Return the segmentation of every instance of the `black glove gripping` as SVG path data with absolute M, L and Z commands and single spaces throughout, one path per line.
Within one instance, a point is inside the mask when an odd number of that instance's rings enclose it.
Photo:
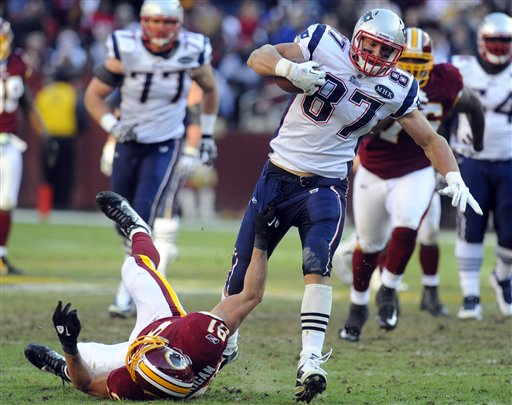
M 212 166 L 214 162 L 217 157 L 217 147 L 214 139 L 212 135 L 203 134 L 200 145 L 200 156 L 201 162 L 208 166 Z
M 279 226 L 280 224 L 276 214 L 276 208 L 271 205 L 262 210 L 257 216 L 255 222 L 255 234 L 254 247 L 263 250 L 267 250 L 270 240 Z
M 62 301 L 59 301 L 53 315 L 53 323 L 58 335 L 62 347 L 65 353 L 70 355 L 74 355 L 78 353 L 77 340 L 81 329 L 81 325 L 77 315 L 76 309 L 71 310 L 71 303 L 65 304 L 67 305 L 62 309 Z

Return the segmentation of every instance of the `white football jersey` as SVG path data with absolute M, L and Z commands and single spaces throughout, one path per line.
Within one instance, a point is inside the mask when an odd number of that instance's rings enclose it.
M 208 38 L 201 34 L 191 32 L 181 29 L 178 39 L 169 57 L 165 58 L 149 52 L 143 44 L 140 31 L 116 30 L 107 42 L 108 57 L 119 59 L 122 63 L 124 72 L 124 78 L 121 88 L 121 121 L 127 125 L 137 124 L 136 130 L 139 143 L 155 143 L 171 139 L 178 139 L 184 136 L 185 128 L 184 121 L 186 113 L 187 99 L 191 82 L 190 70 L 210 63 L 212 49 Z
M 359 138 L 370 131 L 379 121 L 390 115 L 397 118 L 409 113 L 418 107 L 418 84 L 410 73 L 396 68 L 386 77 L 372 77 L 363 75 L 353 64 L 349 53 L 350 41 L 330 26 L 322 24 L 315 24 L 296 37 L 295 41 L 301 48 L 305 59 L 318 62 L 320 69 L 326 73 L 326 83 L 318 92 L 311 96 L 301 94 L 295 95 L 283 116 L 275 137 L 270 143 L 272 150 L 269 156 L 277 164 L 285 168 L 332 178 L 345 178 L 348 173 L 348 163 L 354 159 Z
M 474 159 L 485 160 L 508 160 L 512 158 L 512 64 L 498 74 L 492 75 L 486 72 L 479 63 L 476 57 L 465 55 L 455 55 L 452 62 L 459 70 L 464 80 L 464 84 L 476 93 L 485 109 L 484 149 L 476 153 L 463 145 L 463 141 L 471 131 L 466 114 L 459 114 L 459 126 L 457 130 L 457 140 L 453 140 L 452 145 L 457 152 Z

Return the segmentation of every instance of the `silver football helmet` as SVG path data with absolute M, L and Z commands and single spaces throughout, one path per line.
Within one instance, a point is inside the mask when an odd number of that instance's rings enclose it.
M 486 16 L 480 25 L 478 31 L 478 51 L 483 60 L 494 65 L 503 65 L 510 62 L 512 58 L 512 18 L 504 13 L 495 12 Z
M 142 38 L 144 42 L 158 48 L 158 51 L 166 51 L 171 49 L 178 36 L 184 17 L 184 10 L 179 0 L 145 0 L 141 8 L 140 14 L 142 33 Z M 165 23 L 175 23 L 171 25 L 167 24 L 158 24 L 163 21 Z
M 385 76 L 389 74 L 391 69 L 396 65 L 404 49 L 405 39 L 405 26 L 401 18 L 391 11 L 384 9 L 372 9 L 363 14 L 358 21 L 355 26 L 352 38 L 351 49 L 352 61 L 357 69 L 369 76 Z M 367 41 L 380 45 L 380 50 L 379 55 L 373 54 L 372 49 L 368 49 Z

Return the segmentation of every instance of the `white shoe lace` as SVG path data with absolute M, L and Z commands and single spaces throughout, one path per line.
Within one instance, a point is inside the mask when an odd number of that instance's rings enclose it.
M 328 352 L 323 355 L 319 357 L 311 355 L 310 354 L 302 364 L 305 364 L 306 361 L 310 361 L 315 369 L 319 369 L 320 370 L 326 375 L 327 375 L 327 371 L 326 373 L 320 366 L 324 363 L 328 361 L 332 354 L 332 347 Z

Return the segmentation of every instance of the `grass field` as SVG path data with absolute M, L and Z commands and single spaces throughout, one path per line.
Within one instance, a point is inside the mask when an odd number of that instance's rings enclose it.
M 347 314 L 349 288 L 333 277 L 334 301 L 325 347 L 333 349 L 333 355 L 325 365 L 329 380 L 327 391 L 312 403 L 325 404 L 512 404 L 512 322 L 499 316 L 487 278 L 493 266 L 493 243 L 486 246 L 482 283 L 484 320 L 480 322 L 458 322 L 454 316 L 461 299 L 453 253 L 453 237 L 443 236 L 442 255 L 442 297 L 453 315 L 447 319 L 433 318 L 417 308 L 421 290 L 417 257 L 413 257 L 406 275 L 410 290 L 400 294 L 402 314 L 397 329 L 389 334 L 379 330 L 374 319 L 376 310 L 372 300 L 370 319 L 358 344 L 338 340 L 337 333 Z M 132 320 L 110 320 L 106 308 L 111 303 L 119 278 L 122 253 L 119 241 L 108 221 L 100 217 L 92 216 L 79 221 L 27 222 L 19 218 L 13 227 L 10 248 L 10 260 L 26 270 L 25 276 L 1 278 L 0 298 L 0 404 L 102 404 L 107 402 L 88 397 L 51 375 L 35 369 L 24 359 L 23 348 L 28 342 L 38 342 L 60 349 L 51 322 L 51 315 L 58 299 L 70 301 L 78 310 L 82 325 L 81 340 L 111 343 L 125 340 L 131 331 Z M 300 264 L 299 239 L 292 231 L 271 259 L 267 292 L 264 301 L 246 320 L 240 331 L 240 358 L 220 373 L 205 396 L 192 402 L 198 404 L 292 404 L 297 359 L 300 348 L 300 306 L 303 286 Z M 230 256 L 237 230 L 237 223 L 216 223 L 202 226 L 185 225 L 179 239 L 181 257 L 169 270 L 169 278 L 187 311 L 211 309 L 218 300 L 230 263 Z

